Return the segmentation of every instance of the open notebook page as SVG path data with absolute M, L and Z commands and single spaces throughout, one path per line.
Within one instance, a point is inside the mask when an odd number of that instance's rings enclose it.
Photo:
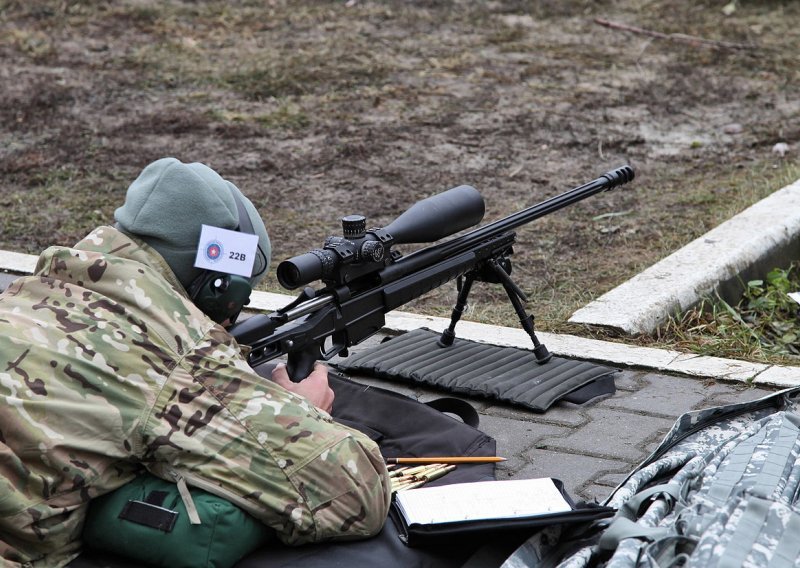
M 437 487 L 421 488 L 398 492 L 395 499 L 398 509 L 406 519 L 407 524 L 427 524 L 488 519 L 501 519 L 534 516 L 570 511 L 571 507 L 550 478 L 494 481 L 455 484 Z

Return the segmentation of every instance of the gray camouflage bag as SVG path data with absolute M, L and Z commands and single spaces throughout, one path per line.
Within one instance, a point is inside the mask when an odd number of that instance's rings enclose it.
M 599 566 L 611 568 L 664 568 L 678 566 L 719 567 L 769 567 L 800 566 L 800 388 L 792 388 L 751 402 L 690 412 L 681 416 L 655 452 L 630 474 L 603 504 L 619 509 L 615 517 L 594 524 L 578 533 L 568 533 L 558 527 L 533 536 L 502 564 L 502 568 L 543 568 L 550 565 L 565 568 L 584 568 Z

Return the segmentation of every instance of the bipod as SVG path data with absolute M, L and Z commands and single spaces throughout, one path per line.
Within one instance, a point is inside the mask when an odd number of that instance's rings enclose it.
M 455 337 L 455 326 L 461 318 L 467 306 L 467 300 L 473 284 L 477 280 L 501 284 L 505 290 L 517 314 L 522 327 L 532 340 L 534 347 L 533 351 L 537 364 L 545 364 L 551 360 L 552 355 L 545 345 L 541 343 L 535 333 L 533 315 L 526 313 L 524 304 L 529 299 L 510 277 L 510 261 L 504 256 L 500 261 L 496 258 L 491 258 L 483 263 L 479 267 L 468 272 L 463 276 L 463 283 L 460 277 L 458 283 L 459 292 L 456 303 L 451 315 L 451 321 L 449 327 L 443 331 L 437 343 L 441 347 L 447 347 L 453 344 Z

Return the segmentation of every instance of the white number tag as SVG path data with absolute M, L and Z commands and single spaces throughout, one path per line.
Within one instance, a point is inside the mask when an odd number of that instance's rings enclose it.
M 258 236 L 206 225 L 202 226 L 195 263 L 195 267 L 231 274 L 241 275 L 247 277 L 251 276 L 258 244 Z

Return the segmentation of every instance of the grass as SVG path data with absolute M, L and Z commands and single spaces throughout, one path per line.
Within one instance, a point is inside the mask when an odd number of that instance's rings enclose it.
M 772 269 L 763 279 L 747 282 L 741 300 L 733 307 L 719 297 L 704 300 L 699 306 L 677 317 L 673 317 L 657 331 L 653 344 L 668 346 L 703 355 L 710 355 L 761 362 L 796 365 L 800 363 L 800 304 L 790 297 L 789 293 L 800 291 L 800 262 L 793 262 L 788 267 Z
M 0 0 L 0 49 L 11 80 L 0 85 L 0 227 L 0 248 L 35 254 L 50 244 L 70 244 L 97 223 L 109 221 L 127 186 L 149 160 L 168 155 L 210 163 L 245 191 L 268 217 L 275 262 L 316 247 L 337 230 L 340 216 L 358 212 L 383 225 L 426 194 L 467 182 L 485 194 L 488 222 L 572 187 L 624 162 L 637 169 L 637 180 L 629 187 L 602 195 L 519 229 L 514 258 L 514 278 L 528 295 L 540 330 L 588 334 L 565 323 L 572 312 L 800 175 L 797 151 L 780 160 L 769 152 L 775 142 L 800 140 L 790 101 L 799 80 L 798 2 L 743 2 L 727 17 L 717 2 L 546 0 L 451 3 L 274 1 L 266 2 L 105 2 Z M 598 16 L 656 30 L 758 44 L 760 48 L 741 52 L 702 49 L 601 28 L 592 22 Z M 516 326 L 516 316 L 501 289 L 478 284 L 467 317 L 488 323 Z M 447 317 L 455 299 L 454 285 L 448 284 L 402 309 Z M 731 121 L 742 124 L 742 134 L 725 137 L 719 131 Z M 658 153 L 668 142 L 672 153 Z
M 0 207 L 14 213 L 0 217 L 9 237 L 17 235 L 24 239 L 32 231 L 48 239 L 54 244 L 60 242 L 77 242 L 90 231 L 86 228 L 108 223 L 113 217 L 113 210 L 119 206 L 120 193 L 117 187 L 109 183 L 105 177 L 91 175 L 69 165 L 52 168 L 43 168 L 39 173 L 32 188 L 21 191 L 4 192 L 0 198 Z M 89 194 L 85 190 L 88 186 L 94 189 Z
M 231 111 L 219 108 L 212 109 L 207 113 L 212 120 L 226 123 L 254 123 L 269 129 L 285 129 L 298 130 L 309 126 L 312 121 L 311 117 L 296 104 L 285 102 L 279 104 L 274 112 L 263 112 L 255 114 L 239 111 Z
M 343 50 L 334 43 L 330 46 L 319 48 L 313 51 L 298 49 L 286 54 L 282 57 L 276 57 L 272 53 L 268 59 L 247 62 L 235 70 L 220 77 L 220 84 L 239 93 L 248 99 L 258 101 L 304 95 L 313 93 L 336 92 L 351 90 L 363 86 L 379 86 L 386 77 L 385 64 L 366 49 L 358 51 Z

